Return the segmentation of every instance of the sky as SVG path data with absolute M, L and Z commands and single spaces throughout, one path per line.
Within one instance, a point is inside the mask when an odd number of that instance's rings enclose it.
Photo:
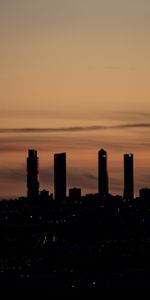
M 97 192 L 97 158 L 99 149 L 104 148 L 108 153 L 108 164 L 110 192 L 114 194 L 122 194 L 123 186 L 123 153 L 134 152 L 135 188 L 135 194 L 138 194 L 139 188 L 150 186 L 150 141 L 149 137 L 150 129 L 150 87 L 149 83 L 150 73 L 150 0 L 25 0 L 0 0 L 0 151 L 1 155 L 0 164 L 0 197 L 21 196 L 26 194 L 26 163 L 27 149 L 32 148 L 37 149 L 40 160 L 40 184 L 41 190 L 45 188 L 53 192 L 53 154 L 59 152 L 67 152 L 68 187 L 81 187 L 84 193 Z

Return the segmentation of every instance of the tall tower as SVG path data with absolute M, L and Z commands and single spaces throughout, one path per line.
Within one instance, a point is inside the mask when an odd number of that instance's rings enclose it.
M 39 193 L 39 158 L 37 156 L 37 151 L 32 149 L 30 149 L 29 151 L 28 149 L 27 166 L 27 197 L 31 199 L 36 198 L 38 197 Z
M 103 197 L 108 195 L 108 180 L 107 163 L 107 152 L 105 150 L 101 149 L 98 153 L 98 191 L 100 196 Z
M 64 200 L 66 197 L 66 153 L 61 153 L 57 154 L 54 154 L 54 187 L 55 199 L 62 200 Z
M 127 200 L 130 200 L 134 198 L 134 178 L 133 161 L 133 154 L 129 153 L 131 154 L 124 154 L 124 191 L 123 198 Z

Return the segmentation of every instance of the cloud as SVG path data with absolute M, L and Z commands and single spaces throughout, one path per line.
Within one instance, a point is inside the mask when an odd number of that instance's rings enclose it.
M 111 120 L 115 121 L 118 120 L 123 122 L 123 121 L 128 123 L 131 122 L 137 123 L 138 122 L 148 122 L 150 119 L 150 112 L 146 111 L 109 111 L 108 109 L 102 110 L 99 109 L 99 107 L 92 107 L 89 112 L 87 112 L 80 110 L 80 112 L 76 110 L 75 106 L 69 113 L 69 114 L 64 110 L 52 109 L 54 110 L 43 110 L 45 109 L 40 110 L 36 109 L 32 110 L 33 109 L 27 110 L 20 110 L 14 111 L 7 109 L 7 110 L 3 108 L 4 109 L 0 111 L 0 118 L 3 119 L 8 119 L 8 120 L 12 119 L 25 120 L 25 121 L 30 120 L 38 121 L 39 119 L 44 121 L 47 120 L 51 119 L 58 120 L 68 120 L 68 123 L 70 120 L 87 121 L 93 121 L 98 122 L 98 120 L 102 120 L 110 122 Z
M 97 130 L 106 129 L 106 127 L 104 126 L 100 126 L 94 125 L 96 126 L 81 126 L 67 127 L 49 128 L 2 128 L 0 129 L 0 133 L 33 133 L 41 133 L 64 132 L 73 132 L 84 131 Z
M 19 183 L 24 181 L 25 179 L 25 174 L 26 176 L 25 170 L 26 170 L 25 166 L 21 166 L 23 167 L 13 168 L 1 168 L 0 177 L 0 181 L 2 182 L 3 180 L 3 182 L 7 181 Z
M 73 134 L 70 134 L 73 132 L 58 132 L 55 134 L 52 132 L 43 133 L 41 132 L 35 134 L 33 133 L 22 134 L 21 132 L 16 133 L 0 134 L 0 154 L 11 153 L 24 153 L 25 156 L 28 149 L 32 148 L 36 149 L 42 153 L 50 153 L 61 152 L 59 151 L 74 153 L 72 152 L 78 151 L 78 155 L 81 156 L 83 151 L 98 151 L 99 148 L 104 148 L 110 151 L 123 152 L 130 151 L 146 151 L 150 148 L 149 132 L 146 126 L 146 129 L 135 129 L 132 133 L 129 129 L 126 135 L 123 135 L 121 130 L 113 132 L 108 130 L 103 132 L 102 130 L 94 132 L 94 131 L 81 132 Z
M 68 189 L 72 187 L 79 187 L 83 189 L 84 190 L 93 190 L 95 193 L 97 190 L 97 177 L 92 174 L 92 172 L 85 172 L 84 168 L 69 168 L 67 171 L 67 183 Z M 1 184 L 7 182 L 8 186 L 10 186 L 10 183 L 13 189 L 10 193 L 10 197 L 13 193 L 14 195 L 15 189 L 17 192 L 17 188 L 18 184 L 24 191 L 23 193 L 25 196 L 26 192 L 26 169 L 25 165 L 20 165 L 22 166 L 7 168 L 2 168 L 0 174 L 0 178 Z M 54 167 L 51 165 L 48 166 L 41 166 L 40 169 L 40 190 L 45 189 L 45 188 L 53 192 L 54 188 Z
M 14 133 L 12 134 L 19 133 L 43 133 L 68 132 L 73 132 L 92 131 L 96 131 L 114 129 L 125 129 L 132 128 L 150 128 L 150 123 L 131 123 L 127 124 L 115 125 L 105 126 L 101 125 L 83 126 L 79 126 L 65 127 L 61 127 L 55 128 L 57 127 L 41 128 L 1 128 L 0 131 L 1 134 L 9 134 Z
M 97 181 L 97 177 L 91 173 L 86 173 L 84 174 L 85 178 L 89 179 L 87 180 L 91 180 L 94 181 L 92 180 Z
M 117 129 L 132 128 L 150 128 L 150 123 L 132 123 L 134 124 L 130 124 L 118 125 L 110 127 L 110 128 L 114 129 L 113 128 Z
M 86 167 L 83 169 L 78 168 L 78 170 L 72 168 L 68 170 L 68 186 L 71 187 L 79 187 L 83 189 L 84 190 L 94 190 L 92 191 L 97 192 L 97 180 L 98 180 L 96 176 L 89 172 L 85 172 Z
M 150 120 L 150 113 L 149 112 L 135 111 L 134 112 L 132 111 L 126 112 L 128 111 L 124 112 L 121 112 L 121 114 L 126 116 L 126 115 L 131 117 L 135 116 L 138 117 L 142 117 L 149 118 Z

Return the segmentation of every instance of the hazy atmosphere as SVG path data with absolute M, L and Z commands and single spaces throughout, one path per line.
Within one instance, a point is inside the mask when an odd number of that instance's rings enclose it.
M 150 179 L 149 169 L 150 165 L 149 151 L 150 147 L 150 86 L 149 82 L 150 74 L 150 1 L 145 0 L 33 0 L 0 0 L 0 71 L 0 151 L 1 155 L 0 164 L 0 197 L 26 195 L 26 163 L 27 149 L 32 148 L 37 149 L 40 160 L 40 177 L 41 189 L 45 188 L 53 192 L 53 154 L 59 152 L 67 152 L 68 187 L 78 186 L 82 188 L 83 193 L 97 192 L 97 156 L 100 148 L 104 148 L 108 153 L 108 164 L 110 192 L 114 194 L 122 194 L 123 188 L 123 153 L 130 152 L 134 153 L 135 191 L 137 195 L 139 187 L 147 187 Z

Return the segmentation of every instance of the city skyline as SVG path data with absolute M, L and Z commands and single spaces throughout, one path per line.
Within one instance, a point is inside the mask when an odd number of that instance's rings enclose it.
M 81 186 L 83 193 L 95 192 L 97 188 L 97 150 L 103 148 L 109 153 L 108 168 L 110 180 L 109 190 L 114 194 L 122 194 L 123 180 L 123 168 L 122 153 L 134 153 L 135 161 L 135 192 L 137 196 L 139 188 L 149 186 L 150 178 L 150 163 L 149 156 L 150 142 L 149 138 L 150 126 L 150 90 L 149 86 L 150 68 L 150 2 L 146 0 L 75 0 L 25 0 L 6 0 L 0 2 L 0 32 L 1 44 L 0 51 L 1 63 L 0 86 L 0 100 L 1 104 L 0 117 L 1 121 L 0 128 L 0 198 L 18 197 L 25 194 L 26 189 L 25 180 L 25 158 L 27 149 L 37 149 L 40 157 L 40 176 L 43 190 L 53 185 L 53 153 L 67 152 L 69 164 L 68 185 Z M 7 195 L 10 190 L 12 195 Z
M 26 159 L 26 170 L 25 174 L 26 178 L 26 192 L 23 196 L 33 200 L 38 198 L 40 194 L 45 195 L 50 195 L 56 200 L 63 200 L 70 195 L 73 195 L 70 197 L 74 197 L 74 195 L 88 195 L 88 193 L 84 193 L 82 187 L 79 185 L 75 185 L 74 181 L 71 186 L 68 183 L 68 177 L 69 171 L 67 157 L 67 153 L 54 153 L 53 158 L 53 182 L 51 186 L 49 185 L 47 191 L 46 188 L 42 188 L 40 177 L 39 158 L 37 150 L 33 149 L 28 149 L 28 155 Z M 134 155 L 131 153 L 127 153 L 123 154 L 123 170 L 122 175 L 124 180 L 122 187 L 122 192 L 114 194 L 109 190 L 109 186 L 110 180 L 107 162 L 107 151 L 103 149 L 98 150 L 97 169 L 97 175 L 96 179 L 97 183 L 97 188 L 93 191 L 93 195 L 95 194 L 99 194 L 100 198 L 107 198 L 108 195 L 117 195 L 121 196 L 124 200 L 131 200 L 140 195 L 139 194 L 140 190 L 148 189 L 150 187 L 141 185 L 137 195 L 136 194 L 134 188 L 134 179 L 136 176 L 134 165 Z M 50 182 L 50 178 L 47 174 L 47 181 Z M 9 195 L 9 200 L 11 197 Z
M 141 188 L 149 188 L 149 181 L 147 181 L 147 185 L 143 184 L 144 180 L 137 184 L 136 180 L 139 178 L 139 174 L 135 173 L 137 172 L 136 164 L 134 164 L 134 171 L 133 168 L 133 155 L 137 163 L 137 160 L 134 154 L 129 153 L 122 154 L 120 162 L 120 181 L 115 177 L 115 173 L 111 170 L 110 166 L 116 163 L 112 161 L 112 157 L 107 158 L 108 151 L 102 149 L 98 151 L 98 161 L 97 158 L 97 153 L 95 153 L 95 171 L 93 166 L 94 171 L 91 175 L 87 168 L 81 170 L 81 162 L 78 163 L 78 158 L 68 155 L 68 153 L 61 153 L 63 152 L 55 153 L 56 152 L 51 153 L 47 156 L 46 167 L 47 168 L 43 169 L 43 158 L 41 161 L 41 156 L 37 156 L 39 152 L 37 149 L 28 149 L 28 157 L 24 156 L 22 163 L 22 167 L 24 164 L 24 168 L 18 172 L 11 170 L 10 175 L 10 181 L 12 184 L 14 180 L 18 180 L 17 193 L 23 186 L 23 192 L 19 193 L 13 194 L 13 190 L 8 189 L 10 191 L 8 195 L 0 195 L 0 199 L 5 199 L 15 198 L 26 195 L 26 180 L 30 190 L 32 195 L 32 188 L 30 189 L 30 183 L 28 183 L 28 178 L 31 178 L 35 183 L 34 185 L 38 192 L 38 194 L 40 190 L 47 190 L 51 193 L 55 195 L 55 173 L 57 157 L 58 155 L 58 166 L 59 164 L 59 156 L 61 162 L 61 156 L 63 155 L 67 156 L 62 166 L 62 172 L 67 172 L 65 178 L 64 186 L 67 182 L 67 197 L 69 189 L 74 187 L 81 188 L 83 195 L 90 193 L 94 194 L 98 192 L 103 196 L 107 195 L 109 193 L 113 195 L 127 195 L 126 191 L 129 188 L 131 194 L 134 189 L 134 196 L 138 196 Z M 88 185 L 89 181 L 94 181 L 94 187 L 90 189 L 86 188 Z M 74 167 L 70 165 L 74 158 Z M 66 161 L 67 159 L 67 167 L 65 167 Z M 113 184 L 116 187 L 113 190 Z M 130 163 L 130 158 L 132 159 L 131 164 Z M 20 170 L 16 165 L 16 169 Z M 57 177 L 59 180 L 59 173 Z M 83 154 L 83 160 L 84 158 L 84 152 Z M 130 178 L 132 182 L 130 184 Z M 14 160 L 14 162 L 15 166 L 16 164 Z M 79 169 L 79 172 L 76 171 Z M 79 175 L 82 174 L 82 177 Z M 127 186 L 127 189 L 124 187 Z M 132 169 L 132 173 L 130 172 Z M 29 199 L 30 197 L 28 193 Z M 130 199 L 133 197 L 129 197 Z
M 150 1 L 146 0 L 0 0 L 0 155 L 0 283 L 3 288 L 44 288 L 62 296 L 70 289 L 78 290 L 82 288 L 150 288 L 150 82 Z

